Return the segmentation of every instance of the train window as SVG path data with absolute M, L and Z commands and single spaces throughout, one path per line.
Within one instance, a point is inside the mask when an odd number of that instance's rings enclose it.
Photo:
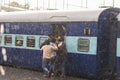
M 35 47 L 35 37 L 33 36 L 28 36 L 27 39 L 27 47 Z
M 84 31 L 85 36 L 86 35 L 90 35 L 91 33 L 91 29 L 89 28 L 85 28 Z
M 88 52 L 89 51 L 89 47 L 90 41 L 87 39 L 80 38 L 79 40 L 78 38 L 78 51 L 84 52 Z
M 15 39 L 15 45 L 18 46 L 23 46 L 23 37 L 21 36 L 16 36 Z
M 40 37 L 39 41 L 39 45 L 43 45 L 41 44 L 49 37 Z
M 5 35 L 5 37 L 4 44 L 7 45 L 12 45 L 12 36 L 10 35 Z
M 2 42 L 2 36 L 0 34 L 0 45 Z

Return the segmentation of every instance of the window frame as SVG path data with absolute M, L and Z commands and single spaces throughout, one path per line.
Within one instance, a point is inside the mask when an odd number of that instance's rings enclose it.
M 4 45 L 8 45 L 8 46 L 12 45 L 12 35 L 5 35 L 4 38 Z M 6 41 L 6 39 L 9 40 L 9 39 L 6 38 L 9 38 L 10 36 L 10 40 L 11 41 Z
M 90 40 L 85 38 L 79 38 L 78 41 L 78 49 L 76 49 L 80 52 L 89 52 L 90 46 L 89 48 L 90 44 Z
M 44 41 L 48 39 L 48 37 L 43 36 L 45 37 L 40 37 L 39 40 L 39 46 L 43 45 L 42 44 L 42 43 L 46 42 Z
M 85 28 L 84 29 L 84 35 L 90 35 L 91 33 L 91 28 L 87 27 Z
M 26 47 L 28 47 L 35 48 L 36 44 L 36 41 L 35 36 L 27 36 L 26 41 Z M 34 43 L 33 44 L 33 42 L 34 42 Z
M 15 36 L 15 46 L 23 46 L 24 39 L 23 36 Z M 17 42 L 20 41 L 19 43 Z M 17 40 L 17 38 L 18 38 L 18 39 Z

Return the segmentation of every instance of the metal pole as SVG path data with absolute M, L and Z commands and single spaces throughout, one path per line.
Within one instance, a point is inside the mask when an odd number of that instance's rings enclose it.
M 114 6 L 114 0 L 113 1 L 113 8 Z
M 50 0 L 48 0 L 48 9 L 50 9 Z
M 30 6 L 29 4 L 29 0 L 27 0 L 27 5 L 28 5 L 27 9 L 29 10 Z
M 57 0 L 55 0 L 55 9 L 57 9 Z
M 83 1 L 81 0 L 81 9 L 83 6 L 82 7 Z
M 68 0 L 67 1 L 67 10 L 68 8 Z
M 10 0 L 9 1 L 9 8 L 10 6 Z
M 38 0 L 37 1 L 37 11 L 38 9 Z
M 26 0 L 25 1 L 24 7 L 26 10 Z
M 88 1 L 86 0 L 86 7 L 87 9 L 87 5 Z
M 2 1 L 0 0 L 0 13 L 1 11 L 1 7 Z
M 63 1 L 63 10 L 64 8 L 64 0 Z
M 103 2 L 103 6 L 105 6 L 105 0 Z
M 44 9 L 44 0 L 43 1 L 43 11 Z

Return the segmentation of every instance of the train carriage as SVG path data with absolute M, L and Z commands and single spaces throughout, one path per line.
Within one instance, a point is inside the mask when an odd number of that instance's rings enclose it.
M 8 58 L 7 62 L 4 62 L 2 58 L 2 54 L 0 57 L 1 64 L 17 66 L 21 66 L 21 67 L 33 69 L 37 69 L 41 70 L 42 68 L 42 52 L 41 52 L 39 47 L 44 41 L 49 33 L 52 33 L 56 35 L 60 35 L 64 36 L 66 45 L 67 45 L 67 59 L 65 67 L 66 74 L 69 75 L 89 77 L 98 77 L 98 75 L 103 74 L 100 72 L 106 72 L 110 70 L 114 68 L 115 71 L 113 73 L 114 77 L 117 71 L 117 79 L 119 80 L 120 78 L 120 58 L 119 60 L 120 54 L 119 49 L 120 43 L 119 39 L 120 35 L 119 31 L 120 29 L 120 25 L 119 9 L 115 8 L 111 8 L 109 9 L 85 10 L 75 11 L 42 11 L 44 12 L 38 11 L 31 11 L 9 12 L 1 12 L 0 15 L 0 44 L 1 54 L 4 48 Z M 118 29 L 119 30 L 114 33 L 116 34 L 112 34 L 111 24 L 113 26 L 117 26 L 114 30 Z M 109 45 L 113 45 L 114 49 L 113 52 L 108 51 L 106 51 L 111 49 L 112 47 L 107 48 L 105 47 Z M 117 66 L 113 67 L 110 66 L 114 64 Z M 114 37 L 110 35 L 117 35 L 117 37 Z M 104 42 L 104 41 L 108 43 L 103 44 L 99 42 L 101 42 L 105 43 Z M 111 68 L 108 70 L 106 68 L 106 67 Z M 110 63 L 109 65 L 110 61 L 112 61 L 111 64 Z M 113 40 L 113 43 L 109 43 L 112 42 Z

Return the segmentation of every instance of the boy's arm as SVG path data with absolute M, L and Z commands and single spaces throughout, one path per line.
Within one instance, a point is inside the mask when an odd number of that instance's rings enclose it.
M 43 46 L 42 48 L 39 49 L 42 50 L 43 50 Z
M 58 47 L 55 45 L 51 47 L 55 50 L 58 50 Z

